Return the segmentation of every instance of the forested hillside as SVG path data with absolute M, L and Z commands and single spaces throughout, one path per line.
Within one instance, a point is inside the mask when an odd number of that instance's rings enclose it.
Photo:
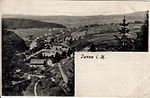
M 55 23 L 51 23 L 45 22 L 34 20 L 28 19 L 24 19 L 10 18 L 3 18 L 2 21 L 4 26 L 8 28 L 9 29 L 18 29 L 19 27 L 19 29 L 34 28 L 67 28 L 63 25 Z

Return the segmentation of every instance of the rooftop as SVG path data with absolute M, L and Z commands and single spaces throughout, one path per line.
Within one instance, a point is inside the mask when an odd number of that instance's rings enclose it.
M 46 60 L 44 59 L 31 59 L 30 64 L 43 65 Z

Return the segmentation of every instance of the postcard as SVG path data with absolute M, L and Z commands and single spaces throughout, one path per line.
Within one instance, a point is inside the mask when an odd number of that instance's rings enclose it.
M 1 0 L 0 3 L 1 25 L 1 50 L 1 62 L 1 96 L 50 96 L 92 97 L 109 97 L 130 98 L 134 97 L 139 98 L 150 98 L 150 65 L 149 58 L 150 60 L 149 45 L 149 16 L 150 2 L 138 1 L 67 1 L 35 0 Z

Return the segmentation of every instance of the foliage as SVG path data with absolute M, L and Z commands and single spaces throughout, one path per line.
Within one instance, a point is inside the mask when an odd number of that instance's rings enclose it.
M 121 33 L 119 34 L 122 34 L 122 36 L 120 39 L 119 37 L 115 35 L 115 36 L 118 41 L 118 46 L 116 48 L 117 50 L 124 51 L 148 51 L 148 25 L 149 27 L 148 20 L 148 11 L 147 11 L 145 23 L 141 26 L 141 31 L 136 34 L 137 35 L 136 38 L 128 38 L 126 34 L 128 34 L 130 30 L 126 27 L 130 24 L 125 22 L 127 21 L 126 20 L 124 15 L 123 23 L 119 24 L 121 25 L 121 29 L 119 29 L 117 30 Z
M 56 52 L 55 57 L 55 61 L 56 63 L 60 62 L 61 58 L 61 57 L 60 53 Z
M 96 48 L 94 44 L 91 44 L 89 51 L 94 52 L 96 51 Z
M 12 88 L 12 84 L 11 82 L 13 78 L 14 71 L 17 67 L 18 69 L 22 63 L 20 62 L 22 61 L 18 61 L 18 59 L 16 55 L 17 53 L 27 50 L 28 48 L 25 44 L 24 40 L 22 39 L 13 32 L 12 31 L 8 31 L 6 27 L 2 26 L 2 78 L 3 92 L 2 90 L 3 95 L 12 95 L 14 93 L 10 91 L 9 94 L 8 94 L 7 89 L 14 89 Z
M 62 59 L 67 58 L 67 52 L 65 51 L 63 51 L 61 55 L 61 57 L 64 58 Z
M 134 39 L 135 50 L 138 51 L 148 51 L 148 25 L 149 27 L 148 20 L 148 11 L 147 11 L 145 23 L 141 26 L 141 32 L 137 32 L 137 36 L 136 39 Z
M 130 51 L 134 48 L 133 47 L 132 43 L 133 44 L 132 38 L 130 38 L 126 35 L 129 34 L 130 29 L 128 27 L 129 23 L 126 22 L 126 19 L 124 15 L 123 23 L 120 24 L 120 29 L 118 29 L 119 33 L 120 31 L 121 37 L 120 39 L 119 37 L 115 35 L 116 38 L 118 42 L 118 46 L 116 46 L 116 49 L 119 51 Z

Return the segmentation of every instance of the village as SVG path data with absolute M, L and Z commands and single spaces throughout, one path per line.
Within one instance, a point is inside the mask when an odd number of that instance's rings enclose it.
M 40 36 L 36 37 L 32 40 L 29 40 L 29 50 L 25 51 L 26 52 L 17 53 L 16 56 L 18 57 L 18 61 L 22 63 L 20 68 L 16 67 L 14 71 L 14 75 L 13 78 L 19 78 L 15 80 L 17 81 L 12 81 L 14 88 L 19 90 L 20 88 L 23 89 L 22 86 L 17 86 L 27 81 L 29 82 L 24 84 L 28 84 L 26 89 L 22 91 L 23 95 L 31 95 L 38 96 L 42 94 L 43 95 L 56 96 L 54 95 L 67 96 L 73 96 L 74 94 L 74 57 L 75 51 L 89 51 L 94 52 L 98 49 L 91 40 L 93 40 L 94 35 L 90 34 L 89 33 L 90 29 L 95 29 L 92 32 L 96 31 L 95 27 L 97 28 L 100 26 L 96 24 L 94 25 L 88 25 L 81 27 L 72 28 L 68 28 L 64 29 L 56 28 L 49 29 L 50 33 L 46 34 L 43 35 L 45 36 Z M 99 46 L 101 51 L 110 50 L 112 51 L 118 48 L 118 52 L 120 50 L 130 50 L 135 47 L 133 47 L 133 41 L 132 43 L 133 38 L 129 38 L 125 35 L 130 31 L 126 27 L 130 23 L 126 23 L 126 20 L 124 15 L 123 22 L 123 23 L 119 25 L 123 28 L 119 29 L 123 37 L 119 37 L 115 35 L 113 36 L 116 37 L 115 44 L 117 39 L 120 44 L 118 45 L 120 46 L 111 46 L 106 43 L 101 43 Z M 42 89 L 45 84 L 46 87 L 46 83 L 48 86 L 48 90 L 55 89 L 50 92 L 46 91 L 48 93 L 46 94 L 43 93 Z M 85 56 L 83 54 L 81 58 L 93 58 L 93 56 Z M 104 59 L 103 55 L 100 59 Z M 136 38 L 134 42 L 135 43 L 136 42 Z M 25 66 L 26 67 L 22 68 L 21 67 Z M 59 92 L 56 94 L 54 93 Z M 97 33 L 94 34 L 97 35 Z M 101 35 L 100 31 L 99 32 Z M 58 87 L 56 88 L 53 87 Z
M 14 86 L 19 85 L 21 85 L 27 81 L 30 81 L 32 85 L 34 85 L 33 91 L 33 95 L 37 96 L 39 94 L 37 93 L 39 89 L 37 87 L 38 83 L 44 78 L 49 78 L 51 82 L 52 82 L 59 86 L 59 88 L 63 91 L 65 95 L 72 95 L 74 89 L 68 87 L 69 79 L 68 75 L 72 74 L 72 77 L 71 77 L 73 80 L 71 85 L 75 86 L 74 85 L 74 67 L 73 60 L 75 49 L 74 47 L 70 47 L 69 45 L 75 41 L 79 39 L 80 39 L 84 38 L 80 36 L 71 37 L 73 36 L 63 36 L 64 34 L 63 32 L 55 35 L 49 34 L 47 35 L 46 33 L 44 36 L 36 37 L 30 44 L 30 49 L 24 52 L 16 54 L 21 61 L 25 64 L 23 65 L 28 67 L 26 68 L 29 70 L 24 71 L 20 70 L 22 69 L 16 68 L 14 77 L 19 77 L 19 81 L 17 80 L 12 82 Z M 69 69 L 71 72 L 66 72 L 64 71 L 69 70 L 65 68 L 68 62 L 72 68 Z M 17 86 L 19 91 L 20 88 Z M 24 91 L 24 93 L 27 92 L 29 91 Z M 37 78 L 36 79 L 36 80 L 33 79 Z

